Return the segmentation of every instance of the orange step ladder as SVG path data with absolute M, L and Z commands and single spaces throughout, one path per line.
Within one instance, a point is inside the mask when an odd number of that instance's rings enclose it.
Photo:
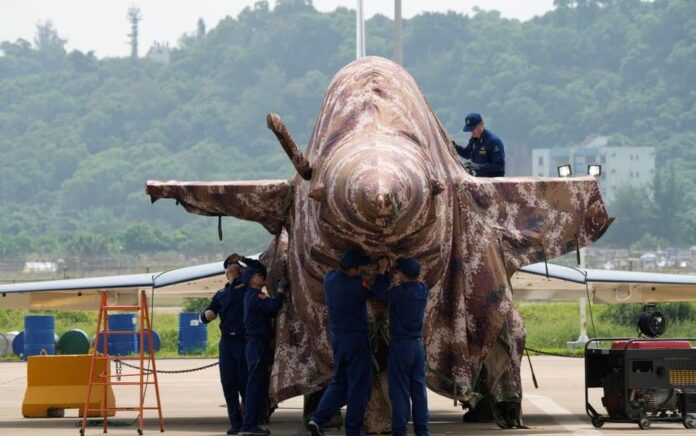
M 85 405 L 80 434 L 84 435 L 87 424 L 87 418 L 90 411 L 99 411 L 103 421 L 103 432 L 108 433 L 108 416 L 110 412 L 125 411 L 138 412 L 137 422 L 138 426 L 137 431 L 139 435 L 143 435 L 144 419 L 144 410 L 157 410 L 159 420 L 160 432 L 164 432 L 164 426 L 157 375 L 155 356 L 153 348 L 154 344 L 148 307 L 145 291 L 140 291 L 139 305 L 108 305 L 108 292 L 102 292 L 100 302 L 94 348 L 92 354 L 90 368 L 90 374 Z M 127 407 L 106 407 L 108 399 L 104 398 L 103 407 L 97 408 L 89 408 L 89 401 L 94 385 L 115 386 L 139 386 L 139 405 Z M 110 356 L 108 350 L 108 337 L 115 334 L 139 334 L 139 354 L 135 356 Z M 119 312 L 138 311 L 138 330 L 124 331 L 109 330 L 108 325 L 109 312 Z M 126 374 L 117 373 L 112 375 L 109 371 L 104 371 L 99 374 L 94 374 L 96 360 L 107 360 L 107 367 L 114 361 L 136 361 L 140 364 L 137 372 Z M 156 406 L 145 406 L 145 396 L 148 385 L 153 385 L 156 397 Z M 137 381 L 120 381 L 124 377 L 134 377 Z M 145 368 L 146 361 L 151 365 L 151 371 Z M 102 341 L 103 353 L 98 352 Z M 105 396 L 109 389 L 104 389 Z M 145 347 L 146 343 L 148 349 L 146 354 Z

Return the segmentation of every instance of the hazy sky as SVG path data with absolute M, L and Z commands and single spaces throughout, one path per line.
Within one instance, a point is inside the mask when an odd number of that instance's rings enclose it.
M 141 56 L 145 53 L 154 41 L 167 41 L 174 47 L 182 33 L 194 31 L 198 17 L 204 18 L 209 29 L 213 27 L 223 18 L 228 15 L 236 16 L 243 8 L 254 4 L 256 0 L 107 0 L 0 0 L 0 41 L 22 38 L 32 41 L 37 21 L 52 20 L 61 37 L 68 40 L 68 48 L 85 51 L 94 50 L 98 56 L 126 56 L 129 51 L 127 40 L 129 29 L 126 14 L 129 6 L 135 4 L 139 6 L 143 15 L 140 30 Z M 552 8 L 554 0 L 402 0 L 403 16 L 408 17 L 427 11 L 453 11 L 470 14 L 474 6 L 487 10 L 499 10 L 503 16 L 525 20 L 544 13 Z M 393 18 L 393 0 L 364 0 L 366 19 L 378 12 Z M 315 7 L 322 11 L 332 11 L 338 6 L 355 8 L 356 0 L 313 0 Z M 270 0 L 271 8 L 276 0 Z M 366 40 L 369 47 L 369 33 Z

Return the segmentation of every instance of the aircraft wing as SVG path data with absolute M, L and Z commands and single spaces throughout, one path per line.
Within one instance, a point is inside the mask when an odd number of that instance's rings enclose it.
M 175 269 L 162 272 L 100 277 L 4 284 L 0 286 L 0 308 L 43 309 L 97 309 L 99 302 L 99 291 L 108 291 L 115 304 L 137 304 L 138 290 L 154 290 L 156 296 L 173 295 L 179 297 L 210 296 L 217 290 L 223 287 L 226 280 L 222 262 L 206 264 Z
M 587 295 L 588 290 L 593 303 L 633 303 L 667 301 L 688 301 L 696 299 L 696 275 L 687 275 L 590 269 L 569 267 L 541 262 L 521 268 L 511 279 L 515 300 L 576 300 Z

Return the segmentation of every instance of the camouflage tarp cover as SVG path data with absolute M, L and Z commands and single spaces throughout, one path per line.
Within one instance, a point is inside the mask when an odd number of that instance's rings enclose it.
M 484 394 L 496 401 L 521 401 L 520 365 L 526 332 L 513 303 L 508 278 L 519 267 L 566 253 L 597 239 L 610 224 L 596 181 L 589 177 L 566 179 L 514 178 L 484 179 L 471 177 L 459 163 L 448 136 L 412 77 L 400 66 L 383 58 L 367 57 L 351 63 L 338 72 L 329 85 L 306 154 L 310 171 L 294 156 L 293 163 L 308 181 L 298 175 L 289 181 L 230 183 L 148 182 L 147 191 L 153 199 L 176 198 L 190 212 L 208 215 L 225 215 L 259 222 L 277 236 L 264 258 L 275 261 L 271 274 L 289 276 L 292 295 L 277 322 L 277 339 L 270 394 L 274 402 L 315 391 L 328 384 L 332 373 L 332 358 L 322 280 L 326 271 L 337 266 L 341 251 L 357 246 L 375 259 L 390 253 L 418 258 L 423 263 L 423 278 L 431 289 L 424 334 L 428 370 L 427 379 L 430 389 L 473 406 Z M 389 430 L 389 407 L 385 370 L 376 377 L 365 424 L 371 432 Z M 385 332 L 383 304 L 375 303 L 370 310 L 376 331 Z M 278 117 L 268 117 L 276 132 L 284 127 Z

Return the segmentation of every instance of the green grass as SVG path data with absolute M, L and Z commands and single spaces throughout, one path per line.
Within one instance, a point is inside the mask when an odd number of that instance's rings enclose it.
M 581 350 L 569 351 L 566 346 L 566 342 L 576 340 L 579 332 L 579 310 L 578 303 L 538 303 L 520 302 L 517 306 L 524 320 L 527 331 L 527 346 L 534 349 L 565 354 L 582 354 Z M 593 331 L 588 309 L 588 336 L 593 337 L 632 337 L 636 334 L 634 318 L 641 312 L 641 305 L 592 305 L 592 312 L 594 317 L 596 332 Z M 96 323 L 96 311 L 50 311 L 0 310 L 0 332 L 23 330 L 23 319 L 26 314 L 49 314 L 55 316 L 56 332 L 59 336 L 71 329 L 78 328 L 88 333 L 90 337 L 94 334 Z M 696 304 L 692 303 L 659 304 L 658 309 L 667 314 L 670 323 L 665 337 L 696 337 Z M 163 314 L 155 313 L 153 319 L 153 328 L 160 334 L 162 347 L 157 356 L 162 358 L 177 357 L 178 315 L 171 313 Z M 217 320 L 208 327 L 208 349 L 196 356 L 216 357 L 218 352 L 218 343 L 220 335 Z
M 527 347 L 541 350 L 566 349 L 566 342 L 577 340 L 579 332 L 579 303 L 530 303 L 524 302 L 516 304 L 524 320 L 527 331 Z M 641 305 L 604 305 L 594 304 L 592 308 L 595 330 L 593 330 L 589 308 L 587 312 L 587 323 L 588 337 L 633 337 L 637 334 L 634 319 L 641 311 Z M 658 305 L 658 309 L 667 315 L 669 322 L 668 328 L 664 337 L 696 337 L 696 306 L 692 303 L 667 303 Z

